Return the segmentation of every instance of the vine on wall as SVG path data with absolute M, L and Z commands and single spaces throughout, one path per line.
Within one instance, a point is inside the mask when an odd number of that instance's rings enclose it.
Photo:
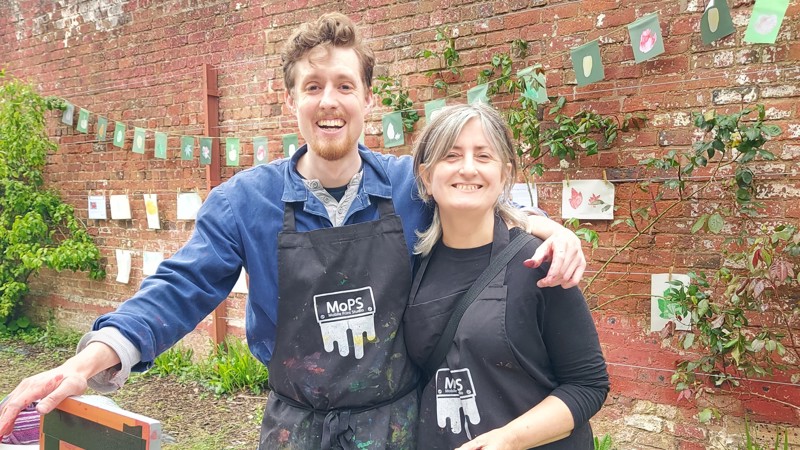
M 28 321 L 23 317 L 16 317 L 24 297 L 29 292 L 28 279 L 44 267 L 56 270 L 88 271 L 91 279 L 103 279 L 105 274 L 100 261 L 100 253 L 83 225 L 75 217 L 73 207 L 62 202 L 58 193 L 45 187 L 42 173 L 48 153 L 57 148 L 46 133 L 45 112 L 63 107 L 60 100 L 42 97 L 26 84 L 14 79 L 7 79 L 0 70 L 0 328 L 23 326 Z

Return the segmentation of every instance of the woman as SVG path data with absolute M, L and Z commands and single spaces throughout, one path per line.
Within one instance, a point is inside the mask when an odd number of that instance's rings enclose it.
M 538 288 L 536 282 L 547 273 L 544 267 L 536 268 L 534 277 L 522 262 L 542 242 L 532 239 L 511 260 L 465 311 L 443 362 L 434 366 L 422 390 L 418 449 L 524 449 L 540 446 L 549 449 L 593 449 L 592 433 L 588 421 L 601 407 L 609 390 L 608 376 L 594 323 L 579 289 Z M 424 368 L 458 300 L 507 244 L 524 231 L 525 220 L 509 200 L 509 191 L 516 178 L 515 150 L 502 117 L 488 105 L 476 104 L 443 108 L 425 129 L 415 148 L 415 167 L 421 196 L 435 205 L 435 217 L 431 227 L 421 233 L 415 252 L 421 256 L 404 322 L 406 341 L 412 360 Z

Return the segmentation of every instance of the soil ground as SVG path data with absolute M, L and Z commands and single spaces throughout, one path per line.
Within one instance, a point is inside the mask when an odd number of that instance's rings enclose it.
M 151 376 L 134 376 L 120 391 L 109 396 L 124 409 L 161 421 L 165 440 L 164 449 L 183 450 L 253 450 L 257 445 L 259 428 L 266 397 L 261 397 L 241 394 L 227 397 L 216 397 L 203 387 L 192 383 L 181 383 L 173 378 L 162 378 Z M 0 339 L 0 399 L 10 392 L 22 378 L 52 368 L 72 354 L 72 349 L 46 349 L 17 342 Z

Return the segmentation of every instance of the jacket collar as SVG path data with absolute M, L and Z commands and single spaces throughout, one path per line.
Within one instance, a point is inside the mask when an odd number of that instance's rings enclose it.
M 368 195 L 391 199 L 391 185 L 388 174 L 379 160 L 378 155 L 359 143 L 358 149 L 363 165 L 362 192 Z M 294 153 L 286 167 L 287 172 L 282 197 L 282 202 L 304 202 L 308 200 L 309 193 L 304 183 L 302 177 L 297 170 L 297 161 L 309 150 L 305 144 Z

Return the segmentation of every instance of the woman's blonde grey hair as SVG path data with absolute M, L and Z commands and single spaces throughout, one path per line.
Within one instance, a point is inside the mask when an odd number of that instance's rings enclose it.
M 510 191 L 517 177 L 517 154 L 507 126 L 502 116 L 492 107 L 483 103 L 450 106 L 440 109 L 428 123 L 414 146 L 414 169 L 419 195 L 425 202 L 433 202 L 434 206 L 433 222 L 427 229 L 417 233 L 419 238 L 414 249 L 415 254 L 427 255 L 441 236 L 441 223 L 437 206 L 426 190 L 421 178 L 423 170 L 431 170 L 435 164 L 442 160 L 455 143 L 465 124 L 472 119 L 479 120 L 486 138 L 499 157 L 504 168 L 510 163 L 510 168 L 506 174 L 504 188 L 495 205 L 495 212 L 508 224 L 525 228 L 527 224 L 524 214 L 511 203 Z

